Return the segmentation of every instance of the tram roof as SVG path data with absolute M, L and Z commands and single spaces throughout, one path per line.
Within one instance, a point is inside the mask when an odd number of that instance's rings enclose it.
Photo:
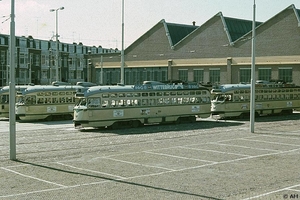
M 222 93 L 235 90 L 249 89 L 251 88 L 251 84 L 223 84 L 225 85 L 220 85 L 218 88 L 214 89 L 212 89 L 212 92 L 222 92 Z
M 84 91 L 84 96 L 90 96 L 102 92 L 100 93 L 109 92 L 139 92 L 146 91 L 144 92 L 157 91 L 161 91 L 180 90 L 197 90 L 195 89 L 205 90 L 209 91 L 209 89 L 205 87 L 196 85 L 192 85 L 170 84 L 166 84 L 160 83 L 162 84 L 152 84 L 132 85 L 125 85 L 105 86 L 94 86 Z
M 15 88 L 16 91 L 22 91 L 29 87 L 28 85 L 16 85 Z M 0 89 L 0 94 L 7 93 L 9 92 L 10 86 L 5 86 Z
M 34 86 L 30 86 L 25 89 L 23 93 L 24 94 L 32 93 L 37 92 L 54 91 L 59 91 L 72 90 L 77 91 L 75 90 L 84 88 L 83 86 L 75 85 L 60 85 L 56 86 L 50 85 L 36 85 Z

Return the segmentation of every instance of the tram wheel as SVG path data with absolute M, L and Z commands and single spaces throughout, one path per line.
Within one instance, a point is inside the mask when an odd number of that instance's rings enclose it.
M 114 122 L 110 127 L 110 129 L 113 129 L 114 130 L 119 128 L 119 123 L 118 122 Z
M 52 121 L 53 120 L 53 116 L 51 115 L 48 116 L 44 119 L 47 121 Z
M 141 126 L 141 122 L 138 120 L 135 120 L 131 121 L 131 127 L 136 128 L 140 126 Z

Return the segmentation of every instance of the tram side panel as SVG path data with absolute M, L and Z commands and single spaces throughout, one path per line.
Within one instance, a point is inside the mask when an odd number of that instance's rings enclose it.
M 199 116 L 205 118 L 210 116 L 210 94 L 208 91 L 202 92 L 204 91 L 198 93 L 192 92 L 188 94 L 184 95 L 180 92 L 178 96 L 176 92 L 165 92 L 164 96 L 160 93 L 147 93 L 143 92 L 140 96 L 139 93 L 136 98 L 124 98 L 120 99 L 116 98 L 111 98 L 112 94 L 106 94 L 107 98 L 95 97 L 90 97 L 86 100 L 84 97 L 79 105 L 75 106 L 74 111 L 74 122 L 75 126 L 90 127 L 100 127 L 111 126 L 117 122 L 125 122 L 123 121 L 131 122 L 138 121 L 143 124 L 171 122 L 177 121 L 179 118 Z M 119 95 L 113 95 L 117 97 Z

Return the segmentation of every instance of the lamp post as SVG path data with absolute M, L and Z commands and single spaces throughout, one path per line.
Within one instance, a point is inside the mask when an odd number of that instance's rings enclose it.
M 56 81 L 59 81 L 59 70 L 58 72 L 59 65 L 58 67 L 59 59 L 59 51 L 58 36 L 59 38 L 58 31 L 58 12 L 59 10 L 63 10 L 65 8 L 63 7 L 59 7 L 61 8 L 54 9 L 50 9 L 50 12 L 54 12 L 55 10 L 56 14 L 56 36 L 55 34 L 56 40 Z
M 255 13 L 256 7 L 255 0 L 254 0 L 253 9 L 253 16 L 252 33 L 252 54 L 251 77 L 251 87 L 250 110 L 250 132 L 253 133 L 254 133 L 255 112 L 255 33 L 256 35 L 255 30 L 256 25 L 255 18 Z

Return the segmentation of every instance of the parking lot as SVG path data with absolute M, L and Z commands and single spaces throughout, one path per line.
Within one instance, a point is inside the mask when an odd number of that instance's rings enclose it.
M 300 120 L 300 112 L 287 116 L 262 117 L 255 120 L 255 133 L 250 133 L 249 120 L 228 120 L 198 119 L 196 123 L 173 125 L 147 125 L 141 128 L 113 130 L 103 129 L 90 129 L 80 130 L 74 129 L 72 121 L 33 122 L 17 122 L 17 161 L 9 161 L 9 121 L 5 119 L 0 120 L 0 132 L 1 136 L 0 145 L 0 199 L 7 199 L 176 199 L 300 199 L 300 132 L 299 128 Z

